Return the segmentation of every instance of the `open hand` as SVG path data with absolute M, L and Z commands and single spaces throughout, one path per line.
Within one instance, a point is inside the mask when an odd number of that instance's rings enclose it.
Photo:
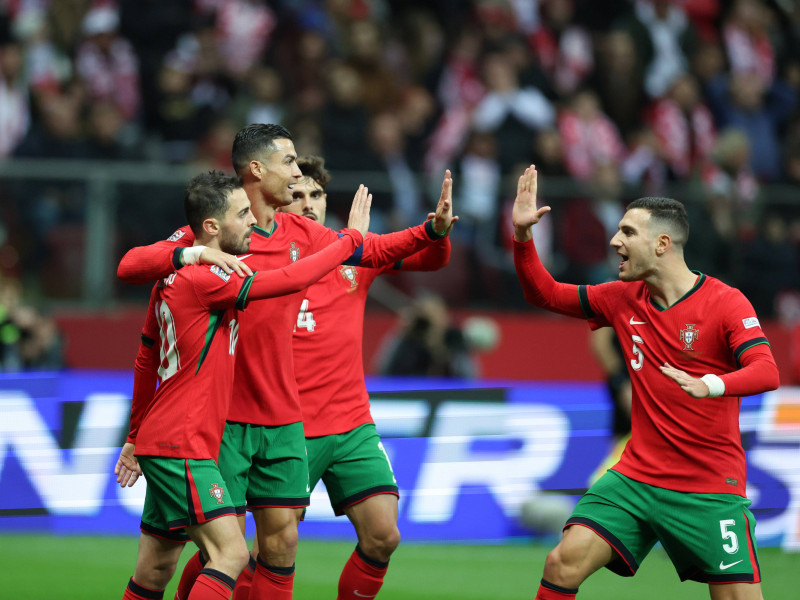
M 515 239 L 522 242 L 532 239 L 531 226 L 539 222 L 543 215 L 552 209 L 547 205 L 537 209 L 537 198 L 538 176 L 535 166 L 531 165 L 518 180 L 517 194 L 512 213 L 512 220 L 515 231 Z
M 117 476 L 117 481 L 122 488 L 133 486 L 138 479 L 142 475 L 142 471 L 137 459 L 134 454 L 135 448 L 134 444 L 126 442 L 123 446 L 114 471 Z
M 662 373 L 674 381 L 688 394 L 694 398 L 705 398 L 709 396 L 709 389 L 705 382 L 698 378 L 694 378 L 683 371 L 671 366 L 669 363 L 666 363 L 659 367 Z
M 234 272 L 241 277 L 251 276 L 253 273 L 249 266 L 235 256 L 214 248 L 207 247 L 201 253 L 199 259 L 201 263 L 208 264 L 215 264 L 228 274 Z
M 442 185 L 440 197 L 434 214 L 433 227 L 436 233 L 443 235 L 449 234 L 453 227 L 454 223 L 458 221 L 458 216 L 453 216 L 452 195 L 452 179 L 450 170 L 446 170 Z
M 372 196 L 364 185 L 360 185 L 354 197 L 350 213 L 347 228 L 356 229 L 360 231 L 362 236 L 366 236 L 369 227 L 370 219 L 370 209 L 372 200 Z

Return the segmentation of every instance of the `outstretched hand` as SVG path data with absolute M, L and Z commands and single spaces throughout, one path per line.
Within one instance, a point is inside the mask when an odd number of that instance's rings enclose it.
M 354 197 L 350 213 L 347 228 L 356 229 L 360 231 L 362 236 L 366 236 L 369 227 L 370 219 L 370 209 L 372 200 L 372 196 L 364 185 L 360 185 Z
M 253 273 L 249 266 L 233 255 L 224 252 L 215 248 L 206 247 L 199 256 L 199 262 L 206 264 L 212 264 L 221 268 L 225 273 L 230 274 L 234 271 L 239 277 L 251 276 Z
M 522 242 L 532 239 L 531 227 L 541 219 L 543 215 L 552 209 L 547 205 L 537 209 L 537 198 L 538 176 L 535 166 L 531 165 L 518 180 L 517 194 L 512 213 L 512 220 L 515 231 L 514 238 Z
M 440 196 L 433 219 L 433 227 L 436 232 L 441 235 L 448 235 L 452 229 L 453 225 L 458 221 L 459 217 L 453 215 L 452 196 L 452 179 L 450 170 L 446 170 L 442 185 Z
M 709 396 L 710 391 L 706 383 L 699 378 L 694 378 L 683 371 L 671 366 L 669 363 L 666 363 L 659 367 L 662 373 L 674 381 L 688 394 L 694 398 L 705 398 Z
M 123 446 L 118 460 L 115 467 L 114 471 L 117 476 L 117 481 L 122 488 L 133 486 L 138 479 L 142 475 L 142 471 L 137 459 L 134 454 L 135 448 L 134 444 L 126 442 Z

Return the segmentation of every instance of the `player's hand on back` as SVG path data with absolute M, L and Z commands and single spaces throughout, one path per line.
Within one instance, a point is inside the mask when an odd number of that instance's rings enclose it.
M 537 207 L 538 175 L 535 166 L 531 165 L 518 180 L 517 194 L 512 213 L 512 220 L 515 231 L 515 239 L 522 242 L 532 239 L 531 226 L 539 222 L 543 215 L 551 210 L 549 206 Z
M 114 471 L 117 476 L 117 481 L 121 487 L 132 487 L 142 474 L 142 471 L 137 459 L 134 454 L 135 450 L 135 445 L 127 441 L 123 446 Z
M 214 248 L 205 248 L 200 255 L 199 259 L 200 263 L 216 265 L 228 274 L 235 272 L 239 277 L 251 276 L 253 273 L 249 266 L 235 256 Z
M 355 229 L 361 232 L 362 236 L 366 236 L 369 228 L 370 218 L 370 209 L 372 200 L 372 196 L 364 185 L 360 185 L 354 197 L 347 226 L 348 228 Z
M 458 220 L 458 216 L 453 216 L 452 191 L 452 179 L 450 170 L 446 170 L 442 185 L 440 197 L 433 219 L 433 228 L 438 234 L 443 235 L 449 234 L 453 226 Z

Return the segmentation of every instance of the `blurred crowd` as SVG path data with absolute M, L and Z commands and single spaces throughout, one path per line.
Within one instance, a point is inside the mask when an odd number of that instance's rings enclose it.
M 457 211 L 463 217 L 454 238 L 454 261 L 467 271 L 466 279 L 448 282 L 449 289 L 467 289 L 450 300 L 491 305 L 507 303 L 506 285 L 514 278 L 508 255 L 509 217 L 515 178 L 527 164 L 535 163 L 542 177 L 541 197 L 555 209 L 536 232 L 541 251 L 559 279 L 577 282 L 600 282 L 615 276 L 616 267 L 607 245 L 628 200 L 644 193 L 652 195 L 679 189 L 690 210 L 692 228 L 688 264 L 741 287 L 764 317 L 774 315 L 780 294 L 800 288 L 800 201 L 776 201 L 771 190 L 800 185 L 800 3 L 789 0 L 74 0 L 5 0 L 0 9 L 0 157 L 145 160 L 228 169 L 234 132 L 252 121 L 287 125 L 301 154 L 322 154 L 333 173 L 363 171 L 383 173 L 388 183 L 374 195 L 375 229 L 392 230 L 420 221 L 431 206 L 430 191 L 447 167 L 454 171 Z M 80 204 L 63 191 L 4 203 L 0 215 L 10 232 L 37 230 L 41 237 L 52 224 L 83 221 Z M 546 182 L 569 182 L 565 192 Z

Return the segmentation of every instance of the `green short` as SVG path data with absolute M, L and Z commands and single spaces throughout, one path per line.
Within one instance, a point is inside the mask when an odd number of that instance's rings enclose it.
M 227 421 L 222 440 L 219 458 L 220 470 L 229 486 L 234 505 L 240 515 L 245 513 L 245 509 L 272 507 L 302 508 L 309 505 L 310 489 L 308 477 L 308 463 L 303 426 L 301 422 L 280 426 L 261 426 Z
M 383 494 L 399 495 L 397 483 L 387 454 L 373 423 L 367 423 L 345 433 L 306 439 L 309 464 L 309 482 L 312 490 L 321 478 L 326 486 L 332 507 L 336 515 L 344 515 L 344 509 L 374 495 Z
M 750 502 L 747 498 L 732 494 L 687 493 L 669 490 L 635 481 L 610 469 L 590 488 L 577 504 L 565 527 L 576 524 L 590 528 L 612 546 L 618 556 L 606 567 L 622 576 L 633 576 L 656 542 L 661 542 L 682 581 L 691 580 L 707 583 L 756 583 L 761 581 L 755 537 L 755 519 L 749 509 Z
M 198 460 L 151 456 L 137 456 L 147 482 L 147 488 L 141 523 L 141 531 L 176 542 L 185 542 L 189 539 L 184 530 L 187 526 L 201 524 L 223 516 L 236 514 L 230 493 L 215 461 L 211 459 Z

